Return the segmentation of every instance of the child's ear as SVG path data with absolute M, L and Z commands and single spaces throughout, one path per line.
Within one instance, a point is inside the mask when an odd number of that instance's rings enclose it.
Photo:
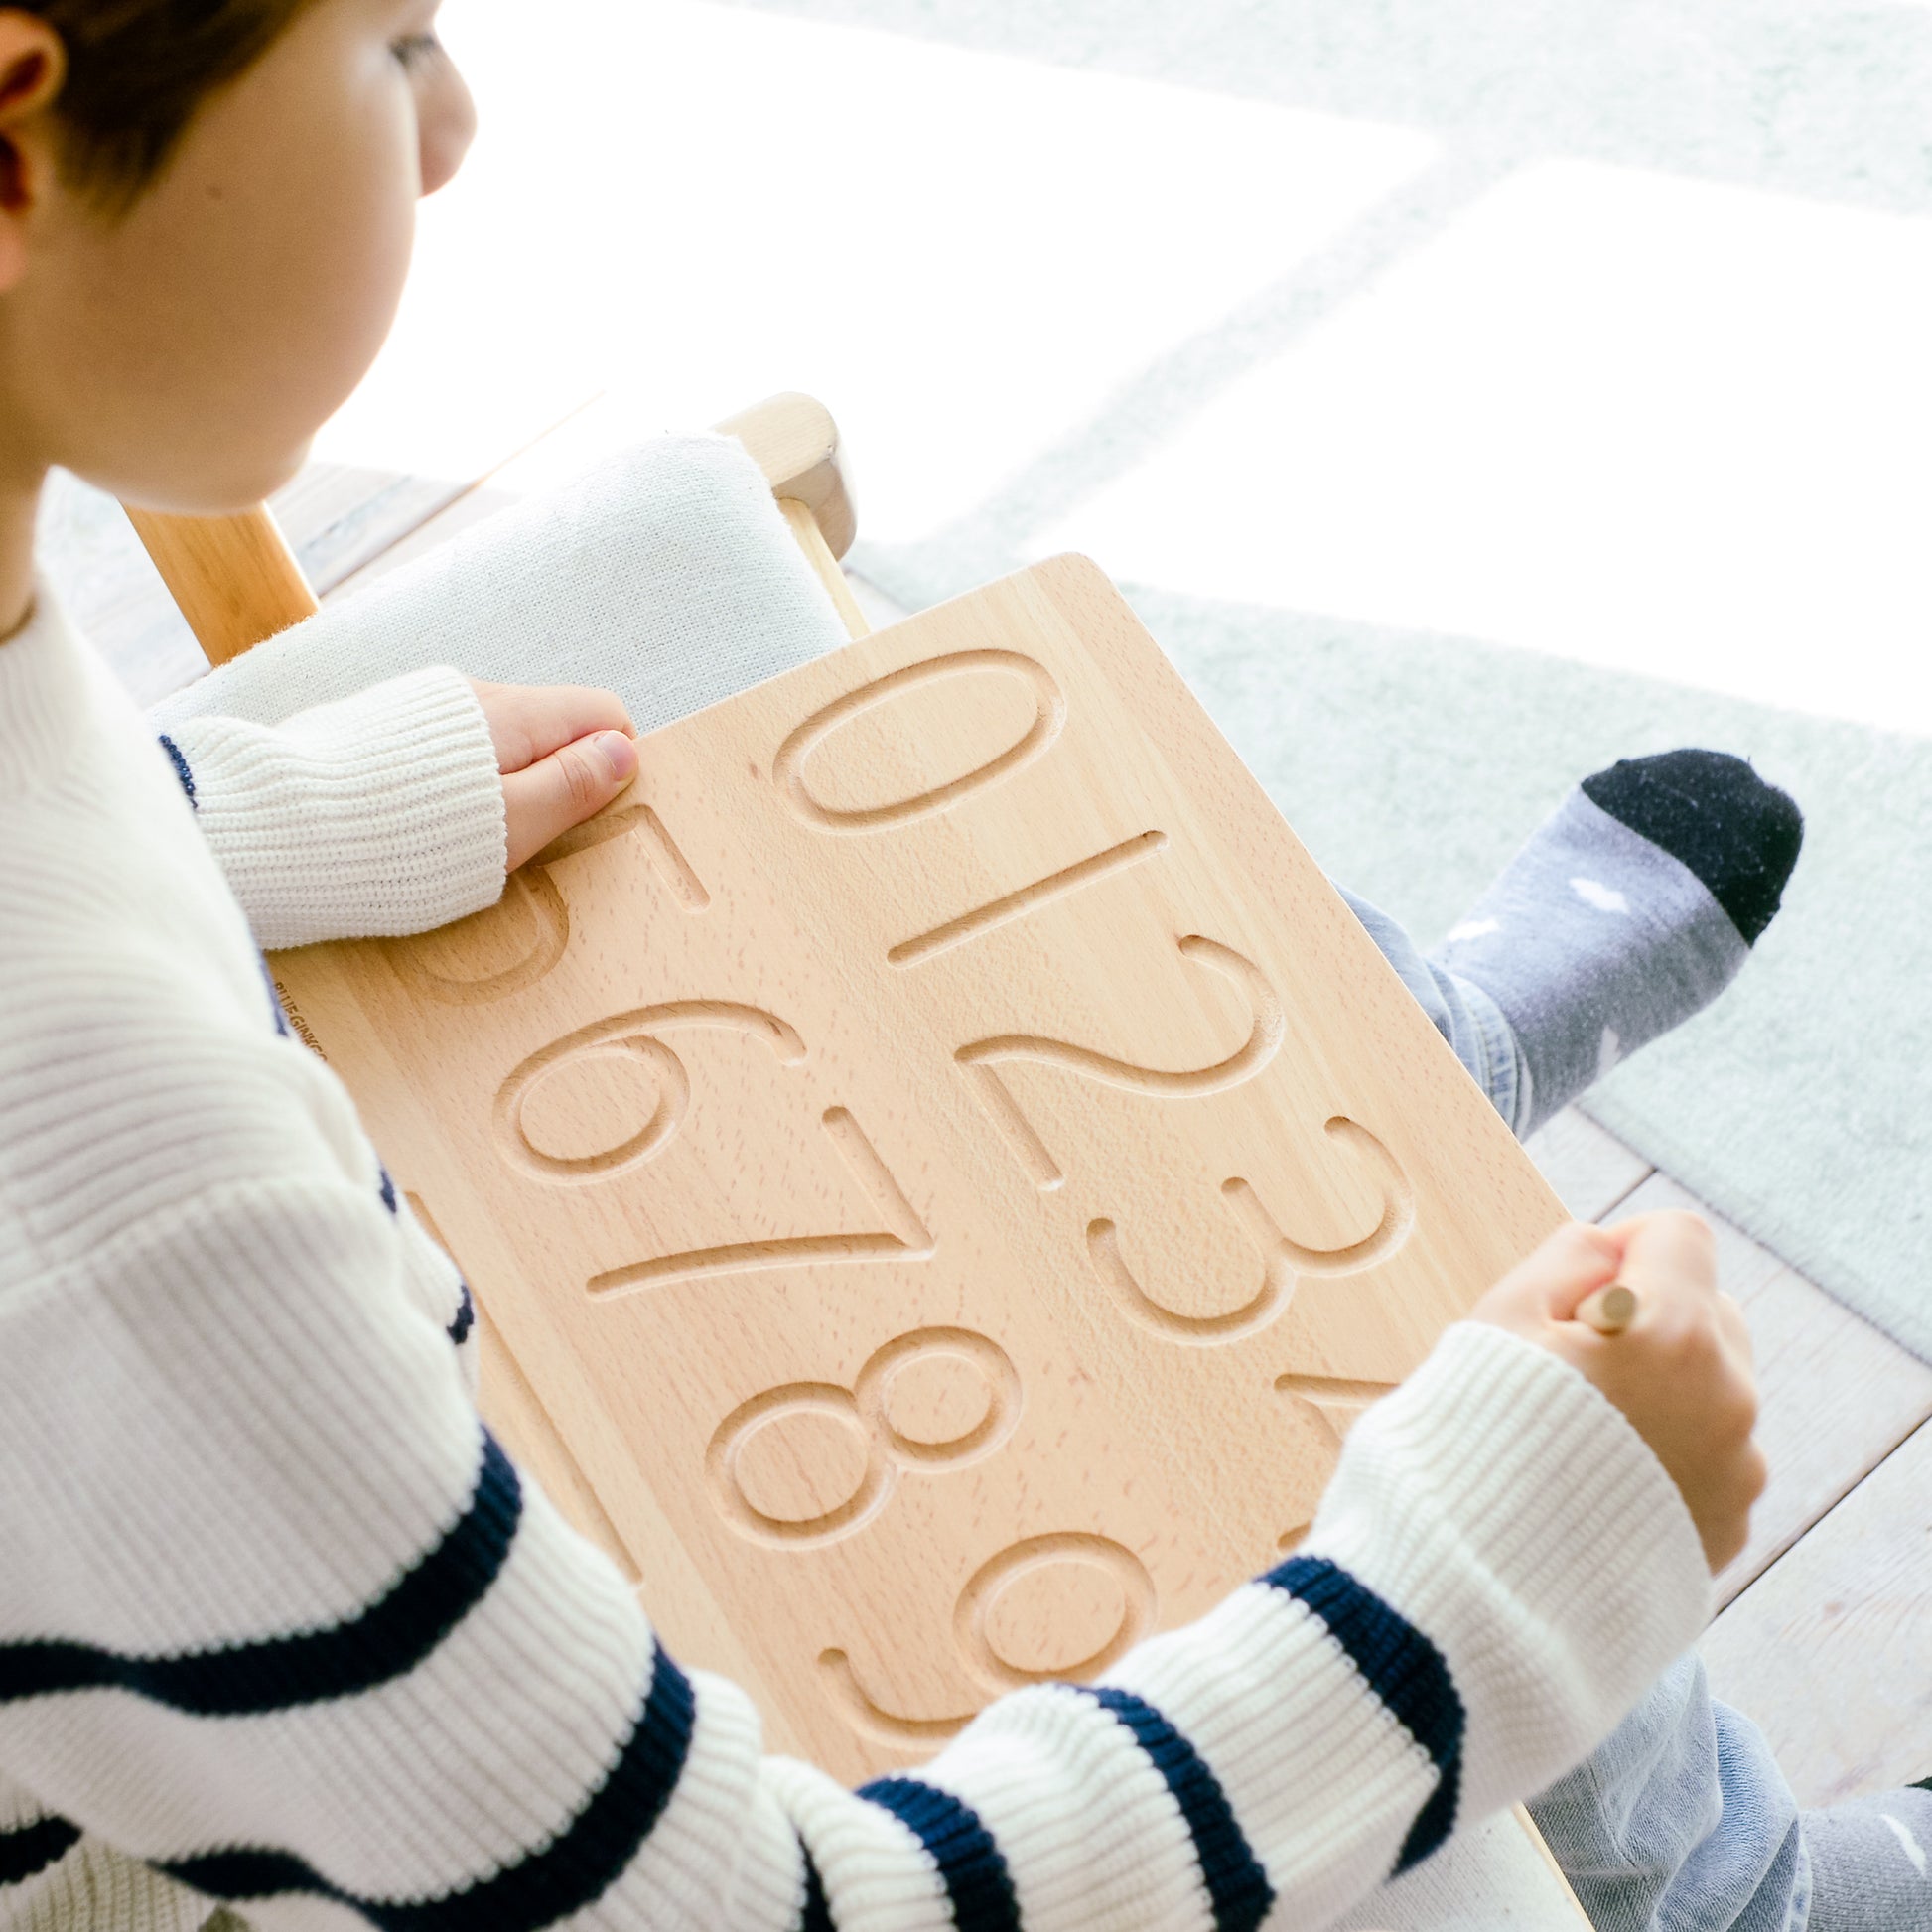
M 66 47 L 59 34 L 38 16 L 10 8 L 0 8 L 0 293 L 14 287 L 26 266 L 29 219 L 48 188 L 57 162 L 55 127 L 50 113 L 66 79 Z

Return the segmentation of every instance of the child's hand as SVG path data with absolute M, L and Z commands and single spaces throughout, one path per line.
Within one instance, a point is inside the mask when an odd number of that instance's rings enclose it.
M 629 784 L 639 765 L 629 718 L 621 701 L 611 692 L 573 686 L 523 687 L 472 681 L 488 725 L 502 776 L 507 832 L 507 870 L 514 871 L 537 852 L 605 806 Z
M 1715 1246 L 1706 1223 L 1693 1214 L 1663 1211 L 1604 1229 L 1576 1223 L 1562 1230 L 1488 1292 L 1471 1313 L 1555 1351 L 1588 1379 L 1627 1416 L 1677 1484 L 1696 1524 L 1714 1575 L 1744 1547 L 1751 1506 L 1764 1488 L 1767 1465 L 1752 1436 L 1757 1412 L 1748 1332 L 1740 1308 L 1716 1288 Z M 1614 1280 L 1626 1284 L 1639 1296 L 1638 1313 L 1629 1329 L 1608 1338 L 1573 1318 L 1583 1300 Z M 1588 1470 L 1555 1472 L 1587 1491 Z

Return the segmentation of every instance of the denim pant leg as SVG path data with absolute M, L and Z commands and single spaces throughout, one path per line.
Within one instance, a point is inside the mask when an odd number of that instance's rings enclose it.
M 1336 889 L 1464 1066 L 1515 1133 L 1521 1135 L 1530 1107 L 1529 1083 L 1512 1028 L 1492 999 L 1477 986 L 1426 958 L 1400 923 L 1345 888 Z
M 1537 1823 L 1598 1932 L 1803 1932 L 1809 1909 L 1810 1877 L 1795 1799 L 1755 1725 L 1710 1697 L 1702 1661 L 1690 1654 L 1673 1666 L 1597 1752 L 1530 1807 Z M 1425 958 L 1401 926 L 1373 905 L 1341 889 L 1348 904 L 1463 1064 L 1518 1134 L 1529 1111 L 1528 1089 L 1509 1024 L 1482 989 Z
M 1598 1932 L 1802 1932 L 1809 1916 L 1810 1874 L 1796 1801 L 1759 1731 L 1747 1719 L 1710 1698 L 1703 1663 L 1692 1654 L 1671 1667 L 1604 1746 L 1528 1807 L 1537 1825 Z

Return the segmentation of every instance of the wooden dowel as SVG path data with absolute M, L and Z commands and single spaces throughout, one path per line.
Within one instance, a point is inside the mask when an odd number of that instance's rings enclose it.
M 1588 1297 L 1577 1309 L 1575 1318 L 1599 1334 L 1608 1337 L 1623 1333 L 1635 1319 L 1639 1305 L 1636 1292 L 1623 1283 L 1612 1283 Z
M 870 626 L 858 605 L 839 563 L 825 537 L 812 509 L 796 498 L 780 497 L 778 505 L 794 536 L 837 608 L 850 635 L 855 641 L 870 634 Z

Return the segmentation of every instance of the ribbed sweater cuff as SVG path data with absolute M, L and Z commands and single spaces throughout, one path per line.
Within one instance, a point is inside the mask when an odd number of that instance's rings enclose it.
M 353 697 L 300 713 L 276 728 L 216 717 L 185 720 L 170 733 L 203 828 L 261 944 L 273 949 L 335 938 L 405 934 L 434 928 L 493 903 L 503 888 L 506 847 L 501 781 L 486 720 L 467 680 L 452 669 L 430 668 L 386 682 Z
M 1671 1476 L 1618 1409 L 1555 1354 L 1486 1323 L 1453 1325 L 1419 1372 L 1362 1418 L 1352 1435 L 1305 1549 L 1342 1565 L 1442 1650 L 1466 1713 L 1461 1813 L 1467 1818 L 1530 1794 L 1588 1755 L 1668 1663 L 1692 1643 L 1710 1616 L 1712 1582 L 1696 1527 Z

